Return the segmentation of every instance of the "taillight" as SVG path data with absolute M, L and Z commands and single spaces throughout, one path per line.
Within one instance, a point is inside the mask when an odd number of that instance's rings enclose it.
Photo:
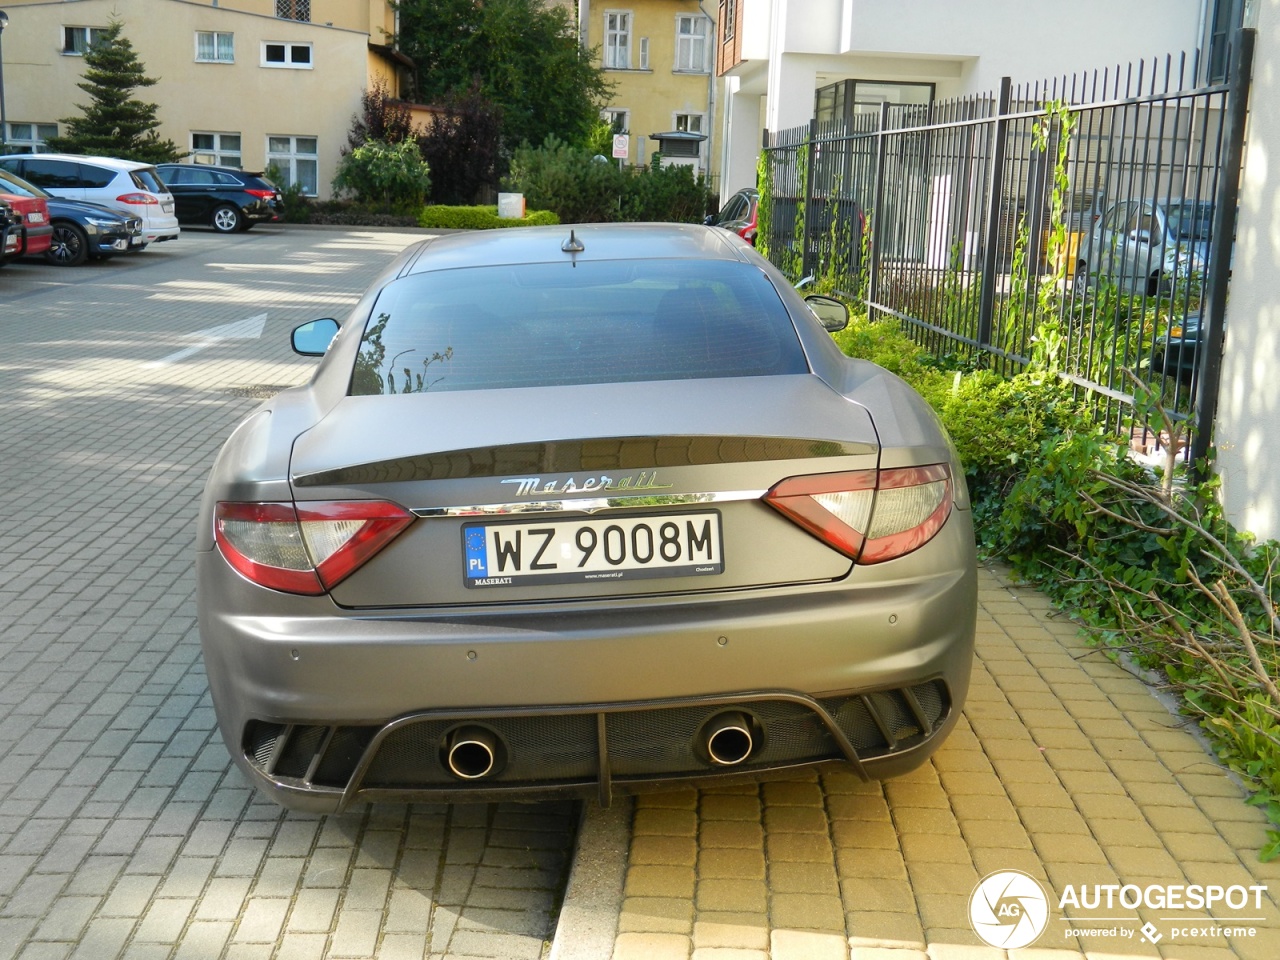
M 276 195 L 275 191 L 271 190 L 252 188 L 245 188 L 244 192 L 259 199 L 273 199 Z
M 900 557 L 921 547 L 938 533 L 952 509 L 952 478 L 947 464 L 935 464 L 927 466 L 803 476 L 781 481 L 764 498 L 766 502 L 823 541 L 860 564 L 873 564 Z
M 289 593 L 319 595 L 331 589 L 379 552 L 413 520 L 413 515 L 395 504 L 382 501 L 329 501 L 298 503 L 264 503 L 218 502 L 215 513 L 215 539 L 222 554 L 232 567 L 256 584 Z
M 157 205 L 161 202 L 156 198 L 146 193 L 127 193 L 116 198 L 117 202 L 133 205 Z

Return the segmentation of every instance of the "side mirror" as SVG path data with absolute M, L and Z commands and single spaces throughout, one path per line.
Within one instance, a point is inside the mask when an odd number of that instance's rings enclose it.
M 330 317 L 307 322 L 297 327 L 292 331 L 291 342 L 293 350 L 299 355 L 319 357 L 323 356 L 339 330 L 339 323 Z
M 812 295 L 805 298 L 805 302 L 817 317 L 824 329 L 832 333 L 840 331 L 848 325 L 849 319 L 849 311 L 846 304 L 833 298 L 820 295 Z
M 1135 229 L 1130 234 L 1130 239 L 1135 242 L 1149 244 L 1151 241 L 1151 233 L 1147 230 Z
M 704 219 L 703 224 L 708 226 L 712 226 L 716 224 L 717 219 L 716 215 L 707 215 Z

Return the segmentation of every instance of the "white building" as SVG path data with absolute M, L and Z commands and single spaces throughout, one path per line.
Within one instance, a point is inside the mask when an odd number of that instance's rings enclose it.
M 1204 7 L 1216 0 L 1077 0 L 1067 3 L 1040 0 L 770 0 L 720 0 L 718 67 L 726 82 L 721 115 L 721 195 L 752 184 L 763 131 L 801 126 L 814 117 L 817 94 L 852 80 L 853 100 L 872 111 L 879 102 L 925 102 L 996 90 L 1003 75 L 1027 82 L 1199 47 L 1205 28 Z
M 720 0 L 717 70 L 726 79 L 720 121 L 723 196 L 754 182 L 763 131 L 797 127 L 830 110 L 875 111 L 880 103 L 924 102 L 995 91 L 1004 75 L 1021 84 L 1123 65 L 1169 53 L 1197 55 L 1214 78 L 1223 77 L 1225 40 L 1238 25 L 1258 29 L 1232 280 L 1230 284 L 1219 408 L 1215 436 L 1224 505 L 1234 525 L 1263 539 L 1280 539 L 1280 279 L 1280 56 L 1280 0 L 1076 0 L 1072 4 L 1028 0 L 746 0 Z

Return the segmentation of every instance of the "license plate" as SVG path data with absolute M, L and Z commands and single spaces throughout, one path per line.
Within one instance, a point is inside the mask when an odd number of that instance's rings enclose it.
M 38 212 L 31 212 L 27 214 L 28 223 L 41 224 L 45 222 L 45 218 L 43 214 L 37 211 Z
M 139 234 L 130 238 L 130 245 L 137 246 L 145 244 L 146 240 L 144 236 Z
M 584 583 L 654 578 L 717 575 L 723 572 L 720 514 L 711 511 L 686 514 L 665 514 L 656 516 L 469 524 L 463 527 L 464 584 L 470 588 L 498 587 L 529 584 Z
M 163 213 L 172 213 L 175 205 L 171 202 L 162 202 L 161 206 Z

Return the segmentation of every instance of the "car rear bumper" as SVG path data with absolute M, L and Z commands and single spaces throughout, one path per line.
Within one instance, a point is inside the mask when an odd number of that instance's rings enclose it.
M 50 249 L 52 242 L 53 227 L 50 222 L 39 226 L 26 224 L 15 227 L 14 230 L 20 238 L 17 256 L 37 256 L 42 255 Z
M 976 615 L 976 573 L 969 515 L 958 510 L 936 539 L 916 553 L 835 583 L 675 597 L 353 613 L 336 608 L 327 599 L 281 603 L 281 596 L 251 585 L 230 570 L 216 550 L 198 555 L 200 623 L 206 667 L 222 732 L 234 759 L 264 792 L 285 805 L 318 811 L 337 810 L 357 800 L 495 796 L 569 791 L 607 796 L 640 783 L 762 772 L 842 759 L 870 778 L 897 775 L 923 763 L 954 723 L 968 690 Z M 472 781 L 451 774 L 441 752 L 459 727 L 486 729 L 498 742 L 502 769 Z M 747 718 L 759 750 L 731 767 L 710 762 L 703 742 L 712 719 L 727 712 Z

